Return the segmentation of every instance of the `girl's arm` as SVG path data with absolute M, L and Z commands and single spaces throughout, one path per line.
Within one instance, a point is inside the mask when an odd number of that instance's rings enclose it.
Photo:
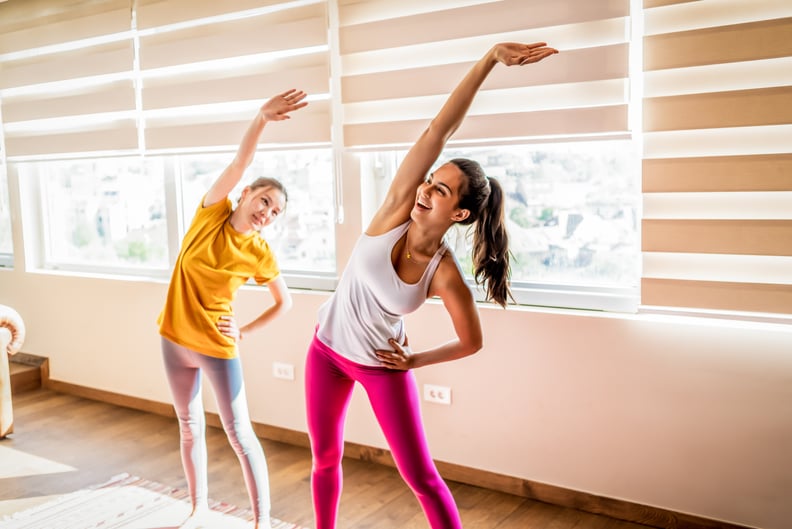
M 249 126 L 241 141 L 234 159 L 213 184 L 204 197 L 203 206 L 207 207 L 225 199 L 228 195 L 239 182 L 248 166 L 252 163 L 260 137 L 267 122 L 290 119 L 290 113 L 306 106 L 308 102 L 302 102 L 306 95 L 303 91 L 292 89 L 271 98 L 261 107 Z
M 234 316 L 230 315 L 220 317 L 217 325 L 221 333 L 234 339 L 238 342 L 245 336 L 260 329 L 269 323 L 274 319 L 290 310 L 292 306 L 292 298 L 283 277 L 280 275 L 267 284 L 274 301 L 272 305 L 268 308 L 255 319 L 244 326 L 238 327 Z
M 370 235 L 381 234 L 406 221 L 414 204 L 416 188 L 424 179 L 428 171 L 437 159 L 448 140 L 461 124 L 475 96 L 481 85 L 496 64 L 500 62 L 507 66 L 528 64 L 537 62 L 557 52 L 557 50 L 547 47 L 545 43 L 524 44 L 516 43 L 500 43 L 491 48 L 471 69 L 453 91 L 441 109 L 409 151 L 399 167 L 383 203 L 375 215 L 366 232 Z
M 292 306 L 292 299 L 289 290 L 282 275 L 280 275 L 266 284 L 274 300 L 273 304 L 254 320 L 244 326 L 240 330 L 240 338 L 261 328 L 268 324 L 274 319 L 290 310 Z

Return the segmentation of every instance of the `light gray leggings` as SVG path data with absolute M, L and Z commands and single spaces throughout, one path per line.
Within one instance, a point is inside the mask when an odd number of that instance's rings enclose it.
M 220 359 L 201 354 L 162 338 L 162 350 L 165 367 L 180 427 L 181 443 L 181 457 L 193 506 L 206 505 L 208 498 L 207 471 L 207 455 L 205 435 L 205 418 L 201 392 L 201 371 L 205 373 L 214 391 L 221 421 L 230 443 L 240 461 L 255 520 L 259 522 L 269 522 L 270 500 L 267 465 L 261 445 L 252 428 L 248 411 L 240 358 Z

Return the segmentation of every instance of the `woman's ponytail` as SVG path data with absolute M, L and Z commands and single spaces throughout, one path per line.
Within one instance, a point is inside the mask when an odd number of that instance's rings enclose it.
M 513 299 L 509 288 L 510 270 L 510 255 L 508 245 L 508 236 L 505 225 L 505 218 L 502 187 L 496 179 L 488 177 L 491 190 L 487 202 L 482 210 L 474 230 L 473 243 L 473 257 L 474 277 L 477 283 L 486 285 L 487 299 L 494 301 L 504 308 L 509 298 Z
M 470 215 L 460 224 L 475 224 L 473 236 L 473 272 L 476 283 L 484 285 L 486 290 L 486 299 L 493 301 L 504 307 L 510 298 L 513 299 L 509 286 L 510 272 L 510 255 L 508 245 L 508 236 L 505 226 L 504 197 L 502 188 L 497 180 L 486 176 L 478 162 L 466 159 L 455 159 L 450 161 L 460 169 L 468 178 L 466 189 L 460 200 L 459 207 L 470 211 Z

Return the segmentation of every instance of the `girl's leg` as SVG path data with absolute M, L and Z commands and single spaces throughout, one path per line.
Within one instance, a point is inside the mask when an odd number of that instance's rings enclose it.
M 421 421 L 419 391 L 412 371 L 389 371 L 379 370 L 359 379 L 366 390 L 376 416 L 390 447 L 397 466 L 402 476 L 415 494 L 421 505 L 432 529 L 461 529 L 462 525 L 456 505 L 447 485 L 439 474 L 431 457 Z
M 222 359 L 204 356 L 203 368 L 213 388 L 222 424 L 231 445 L 240 461 L 256 524 L 260 528 L 270 528 L 270 495 L 267 465 L 263 450 L 250 422 L 240 358 Z
M 206 508 L 208 504 L 207 461 L 205 434 L 205 419 L 201 393 L 200 369 L 193 358 L 199 355 L 162 337 L 161 341 L 163 357 L 166 373 L 173 397 L 174 407 L 180 427 L 181 449 L 181 456 L 193 510 Z
M 305 386 L 308 427 L 313 459 L 311 482 L 316 529 L 335 529 L 338 509 L 342 487 L 343 425 L 355 382 L 341 372 L 327 347 L 315 337 L 308 351 L 306 362 Z

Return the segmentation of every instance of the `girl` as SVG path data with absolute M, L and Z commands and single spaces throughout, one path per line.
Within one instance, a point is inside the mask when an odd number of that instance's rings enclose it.
M 234 159 L 207 191 L 184 238 L 170 284 L 165 305 L 159 319 L 163 358 L 180 427 L 182 460 L 193 508 L 192 518 L 208 509 L 207 461 L 204 412 L 201 395 L 201 372 L 205 373 L 214 390 L 223 427 L 240 461 L 253 510 L 256 529 L 270 528 L 270 505 L 267 467 L 263 451 L 250 423 L 238 346 L 243 337 L 259 329 L 291 307 L 291 299 L 272 252 L 259 232 L 276 219 L 286 206 L 287 194 L 279 181 L 262 177 L 243 189 L 238 205 L 234 210 L 228 196 L 253 160 L 260 136 L 267 122 L 289 119 L 290 113 L 306 106 L 304 91 L 289 90 L 268 100 L 260 109 L 244 136 Z M 240 286 L 252 277 L 259 284 L 267 284 L 274 301 L 259 317 L 240 327 L 234 318 L 231 305 Z

